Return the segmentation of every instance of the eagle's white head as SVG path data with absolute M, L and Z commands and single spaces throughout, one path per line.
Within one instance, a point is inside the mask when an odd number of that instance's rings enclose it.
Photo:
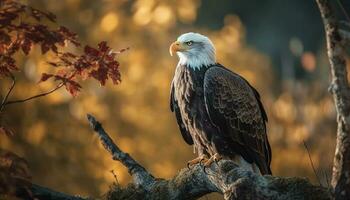
M 203 66 L 207 66 L 216 63 L 215 47 L 209 38 L 205 36 L 198 33 L 189 32 L 179 36 L 175 42 L 171 44 L 169 51 L 171 56 L 176 52 L 179 57 L 179 64 L 188 66 L 195 69 L 199 69 Z

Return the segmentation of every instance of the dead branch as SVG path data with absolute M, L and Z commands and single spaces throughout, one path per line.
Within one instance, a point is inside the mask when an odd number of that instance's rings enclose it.
M 93 129 L 98 135 L 103 145 L 108 152 L 111 153 L 113 159 L 116 160 L 120 161 L 124 166 L 128 168 L 129 172 L 129 173 L 133 178 L 135 184 L 143 187 L 147 189 L 147 188 L 152 187 L 155 181 L 154 177 L 143 167 L 138 163 L 128 154 L 121 151 L 119 147 L 114 144 L 114 143 L 107 133 L 106 133 L 101 125 L 92 115 L 88 114 L 87 116 L 88 122 L 89 120 L 90 125 Z
M 301 178 L 287 178 L 268 176 L 261 176 L 252 172 L 239 167 L 232 161 L 228 160 L 223 160 L 216 164 L 212 164 L 212 166 L 204 171 L 203 166 L 197 165 L 191 169 L 186 168 L 181 170 L 175 177 L 169 180 L 160 179 L 160 178 L 155 179 L 149 172 L 139 164 L 128 154 L 122 151 L 112 140 L 105 131 L 102 126 L 92 115 L 88 115 L 88 119 L 94 131 L 98 134 L 101 141 L 106 150 L 112 154 L 113 159 L 121 162 L 124 166 L 128 168 L 131 176 L 133 176 L 133 183 L 126 188 L 122 188 L 117 185 L 108 192 L 107 199 L 179 199 L 196 199 L 206 194 L 213 192 L 217 192 L 223 194 L 227 200 L 240 199 L 279 199 L 283 200 L 294 199 L 315 199 L 320 200 L 327 199 L 331 199 L 331 194 L 328 189 L 320 186 L 315 186 L 309 183 L 308 180 Z
M 60 192 L 55 191 L 49 188 L 41 186 L 36 184 L 31 184 L 28 188 L 26 183 L 24 186 L 23 184 L 19 184 L 16 189 L 16 196 L 22 199 L 29 200 L 33 199 L 34 200 L 86 200 L 89 198 L 82 198 L 84 197 L 70 195 Z M 23 180 L 18 179 L 18 182 L 22 182 Z M 1 200 L 1 195 L 0 198 Z

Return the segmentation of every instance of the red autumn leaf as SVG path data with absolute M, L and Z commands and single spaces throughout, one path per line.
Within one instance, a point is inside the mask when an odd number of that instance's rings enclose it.
M 13 71 L 17 71 L 19 70 L 16 65 L 15 62 L 15 60 L 11 57 L 7 56 L 3 56 L 5 57 L 2 57 L 3 62 L 4 62 L 3 66 L 7 68 L 9 68 L 7 69 Z
M 67 28 L 63 26 L 60 26 L 58 30 L 58 32 L 64 35 L 68 38 L 75 38 L 76 36 L 76 34 L 75 33 L 71 31 Z
M 67 69 L 61 69 L 57 71 L 55 77 L 60 77 L 64 79 L 66 79 L 66 77 L 69 72 Z
M 94 78 L 99 81 L 102 86 L 104 86 L 106 82 L 106 81 L 108 78 L 108 68 L 101 66 L 96 70 L 94 70 L 90 72 L 90 75 Z
M 52 51 L 56 53 L 58 53 L 56 45 L 52 45 L 51 48 Z
M 1 44 L 7 45 L 11 43 L 11 38 L 10 38 L 9 34 L 5 33 L 4 31 L 0 31 L 0 40 Z
M 98 49 L 103 52 L 105 52 L 110 49 L 109 48 L 107 45 L 107 42 L 105 41 L 103 41 L 98 44 Z
M 43 15 L 45 15 L 47 19 L 48 19 L 53 22 L 56 22 L 56 15 L 52 14 L 54 13 L 48 12 L 44 12 Z
M 14 131 L 13 131 L 10 129 L 2 126 L 1 128 L 0 126 L 0 132 L 3 133 L 9 137 L 14 135 Z
M 105 55 L 105 60 L 109 62 L 110 62 L 114 61 L 115 57 L 116 54 L 112 52 L 108 53 L 110 54 Z
M 54 67 L 58 67 L 60 65 L 58 63 L 54 62 L 46 62 L 49 64 Z
M 53 22 L 55 22 L 56 17 L 53 13 L 49 12 L 45 12 L 31 7 L 29 7 L 29 9 L 31 12 L 31 16 L 37 20 L 38 21 L 39 21 L 43 18 L 45 18 Z
M 22 50 L 26 56 L 27 55 L 28 55 L 30 51 L 32 46 L 32 42 L 28 39 L 24 39 L 21 46 Z
M 67 82 L 64 83 L 66 84 L 64 84 L 66 89 L 71 95 L 75 97 L 77 95 L 81 88 L 80 84 L 79 84 L 76 82 L 71 80 Z
M 44 54 L 48 52 L 50 48 L 50 46 L 46 43 L 42 43 L 41 46 L 41 50 L 42 54 Z
M 121 81 L 121 77 L 119 71 L 112 70 L 111 72 L 110 70 L 109 76 L 112 80 L 113 84 L 119 84 Z
M 101 42 L 95 47 L 86 45 L 83 50 L 83 54 L 78 55 L 68 52 L 59 52 L 58 45 L 62 46 L 66 45 L 67 41 L 77 46 L 80 46 L 76 33 L 63 26 L 59 26 L 55 30 L 41 21 L 46 19 L 55 22 L 55 15 L 49 12 L 42 11 L 23 4 L 14 0 L 5 0 L 2 5 L 2 12 L 0 12 L 0 22 L 2 29 L 0 32 L 0 54 L 1 58 L 0 67 L 0 77 L 5 76 L 10 76 L 13 71 L 19 70 L 16 65 L 15 61 L 13 57 L 18 51 L 22 50 L 26 56 L 29 54 L 34 45 L 38 45 L 41 49 L 42 55 L 50 51 L 55 53 L 59 61 L 50 61 L 47 63 L 59 70 L 55 73 L 49 74 L 43 73 L 40 79 L 40 83 L 53 77 L 55 81 L 63 83 L 68 91 L 74 96 L 80 91 L 81 87 L 78 82 L 74 81 L 78 78 L 85 80 L 85 78 L 93 78 L 99 81 L 101 85 L 105 85 L 108 78 L 112 79 L 113 83 L 116 84 L 120 82 L 119 64 L 115 56 L 127 49 L 123 49 L 118 52 L 113 52 L 105 40 Z M 12 36 L 20 36 L 18 37 L 9 37 Z
M 18 177 L 20 178 L 29 180 L 31 177 L 29 171 L 28 162 L 24 159 L 21 157 L 11 152 L 1 149 L 0 150 L 0 167 L 4 169 L 7 169 L 11 176 L 14 177 Z
M 42 75 L 40 81 L 41 82 L 43 82 L 54 76 L 53 74 L 42 73 Z
M 75 58 L 78 56 L 70 52 L 66 52 L 61 55 L 64 57 L 71 58 Z
M 0 77 L 3 76 L 9 76 L 10 74 L 10 72 L 7 67 L 1 66 L 0 67 Z
M 84 49 L 84 53 L 89 56 L 92 57 L 97 57 L 99 56 L 99 52 L 98 50 L 87 45 L 86 45 Z
M 112 80 L 114 85 L 115 84 L 119 84 L 121 81 L 121 76 L 119 70 L 119 63 L 116 61 L 114 61 L 108 64 L 109 70 L 108 75 Z
M 39 10 L 32 8 L 31 9 L 31 16 L 37 20 L 37 21 L 41 21 L 40 20 L 42 16 Z

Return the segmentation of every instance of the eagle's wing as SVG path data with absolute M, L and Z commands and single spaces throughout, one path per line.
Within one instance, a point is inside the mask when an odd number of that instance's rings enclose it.
M 270 168 L 271 152 L 266 132 L 266 125 L 267 117 L 261 102 L 260 101 L 260 97 L 257 91 L 249 85 L 249 83 L 242 77 L 222 67 L 212 67 L 206 71 L 204 82 L 204 97 L 207 111 L 212 122 L 218 128 L 220 133 L 225 137 L 231 138 L 234 144 L 232 147 L 236 153 L 240 154 L 246 160 L 251 163 L 253 162 L 257 164 L 262 174 L 271 174 Z
M 193 145 L 193 140 L 190 134 L 187 130 L 184 124 L 183 123 L 179 107 L 178 106 L 176 99 L 174 97 L 174 86 L 173 81 L 171 85 L 170 103 L 170 108 L 172 112 L 175 112 L 176 117 L 179 128 L 183 138 L 186 142 L 187 144 L 192 145 Z

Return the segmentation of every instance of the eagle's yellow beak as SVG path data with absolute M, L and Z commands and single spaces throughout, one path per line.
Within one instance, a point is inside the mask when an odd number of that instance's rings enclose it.
M 179 51 L 185 51 L 187 49 L 186 46 L 185 46 L 181 43 L 179 41 L 175 41 L 177 42 L 174 42 L 170 45 L 169 52 L 172 57 L 173 55 L 174 54 Z

